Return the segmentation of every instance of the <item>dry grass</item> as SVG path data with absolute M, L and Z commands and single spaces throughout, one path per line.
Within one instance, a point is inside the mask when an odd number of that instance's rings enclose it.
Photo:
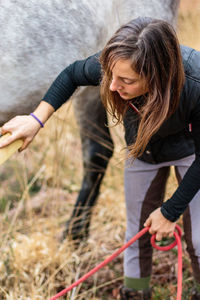
M 30 148 L 23 154 L 17 154 L 1 167 L 2 180 L 5 188 L 2 192 L 1 199 L 8 197 L 12 203 L 12 209 L 11 204 L 5 207 L 5 211 L 1 218 L 1 238 L 0 283 L 0 299 L 47 299 L 61 289 L 67 286 L 80 276 L 110 254 L 122 244 L 125 220 L 123 196 L 123 184 L 122 163 L 118 164 L 118 159 L 116 154 L 107 173 L 107 179 L 102 189 L 98 204 L 94 210 L 90 237 L 87 243 L 75 248 L 73 242 L 68 240 L 61 244 L 59 240 L 65 222 L 70 215 L 81 181 L 81 175 L 82 171 L 80 142 L 78 138 L 78 132 L 70 105 L 56 114 L 46 127 L 39 135 Z M 88 288 L 86 293 L 78 287 L 74 293 L 72 299 L 93 299 L 97 286 L 102 285 L 102 287 L 109 285 L 108 281 L 116 281 L 122 278 L 121 263 L 120 270 L 104 269 L 100 275 L 95 276 L 87 282 Z M 12 193 L 9 188 L 10 181 L 19 186 L 16 193 Z M 40 187 L 42 187 L 36 194 L 34 190 Z M 103 280 L 106 273 L 106 281 Z
M 70 105 L 63 107 L 48 123 L 45 129 L 41 132 L 28 150 L 23 154 L 16 154 L 1 167 L 1 185 L 0 198 L 1 220 L 0 227 L 1 231 L 0 264 L 0 300 L 6 300 L 32 300 L 47 299 L 73 282 L 123 244 L 125 225 L 125 209 L 123 195 L 123 163 L 120 150 L 123 146 L 122 131 L 118 128 L 113 129 L 113 135 L 117 145 L 115 153 L 110 164 L 101 190 L 101 194 L 93 213 L 90 236 L 87 243 L 75 246 L 71 240 L 60 243 L 59 238 L 65 222 L 69 217 L 80 186 L 82 173 L 81 152 L 81 147 L 77 128 Z M 67 299 L 117 299 L 117 288 L 122 279 L 122 256 L 95 275 L 81 286 L 77 287 Z M 181 2 L 181 11 L 179 19 L 179 34 L 181 42 L 200 49 L 199 30 L 199 6 L 198 1 L 188 4 L 188 0 Z M 154 259 L 154 272 L 153 283 L 158 285 L 155 299 L 174 299 L 170 294 L 175 294 L 175 283 L 174 278 L 175 270 L 170 266 L 167 278 L 158 267 L 160 258 L 166 267 L 172 260 L 176 261 L 176 255 L 172 253 L 159 258 L 158 254 Z M 173 173 L 168 184 L 166 199 L 170 196 L 176 187 Z M 188 271 L 187 282 L 192 281 L 188 260 L 185 255 L 184 266 Z M 171 291 L 166 295 L 161 287 L 166 283 L 171 282 Z

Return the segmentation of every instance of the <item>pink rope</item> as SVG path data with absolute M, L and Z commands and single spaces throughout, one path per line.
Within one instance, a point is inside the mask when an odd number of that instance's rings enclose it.
M 126 249 L 137 240 L 146 233 L 149 229 L 149 227 L 147 227 L 143 229 L 138 233 L 119 249 L 113 253 L 113 254 L 98 265 L 86 274 L 83 276 L 77 281 L 51 298 L 48 300 L 55 300 L 64 295 L 75 287 L 77 286 L 91 276 L 110 262 L 116 257 L 118 256 Z M 155 244 L 155 235 L 152 236 L 151 241 L 153 247 L 159 250 L 166 251 L 167 251 L 178 245 L 178 283 L 177 296 L 177 300 L 181 300 L 182 290 L 182 256 L 181 235 L 181 231 L 180 227 L 177 224 L 176 227 L 178 234 L 174 231 L 175 240 L 171 245 L 164 247 L 160 247 Z

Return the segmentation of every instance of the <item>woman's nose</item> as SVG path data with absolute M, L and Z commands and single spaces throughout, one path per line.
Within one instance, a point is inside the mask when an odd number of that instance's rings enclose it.
M 121 87 L 117 82 L 115 79 L 113 79 L 110 85 L 110 90 L 112 91 L 116 91 L 120 89 L 121 89 Z

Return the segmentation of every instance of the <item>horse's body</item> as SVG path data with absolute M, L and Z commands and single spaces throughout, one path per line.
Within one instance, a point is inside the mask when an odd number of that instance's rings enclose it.
M 100 50 L 104 45 L 106 41 L 120 25 L 138 16 L 149 16 L 166 20 L 174 24 L 176 19 L 179 0 L 108 0 L 47 0 L 43 2 L 35 0 L 26 1 L 22 0 L 7 0 L 1 2 L 0 19 L 1 34 L 0 53 L 0 92 L 0 121 L 1 125 L 16 115 L 30 113 L 37 105 L 52 81 L 62 69 L 75 60 L 83 58 Z M 76 114 L 80 127 L 83 147 L 84 173 L 83 184 L 72 215 L 80 215 L 80 219 L 72 227 L 72 233 L 74 237 L 83 229 L 83 224 L 86 217 L 86 227 L 89 226 L 90 207 L 94 205 L 105 170 L 112 153 L 113 144 L 108 130 L 104 125 L 107 121 L 107 117 L 99 99 L 99 89 L 90 87 L 84 89 L 82 93 L 73 103 L 77 106 Z M 99 137 L 103 137 L 110 146 L 106 148 L 88 136 L 84 135 L 84 131 L 88 131 L 86 119 L 105 130 L 105 135 L 99 130 Z M 91 111 L 90 107 L 97 109 L 92 115 L 87 113 Z M 84 106 L 79 104 L 84 96 Z M 97 170 L 89 172 L 90 166 Z M 101 158 L 106 156 L 108 159 Z M 81 207 L 85 207 L 84 211 Z

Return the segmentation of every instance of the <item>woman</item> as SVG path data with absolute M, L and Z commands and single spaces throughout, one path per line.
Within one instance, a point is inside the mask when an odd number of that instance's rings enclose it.
M 191 48 L 185 47 L 180 48 L 176 35 L 172 27 L 164 21 L 147 18 L 138 18 L 121 27 L 108 42 L 101 54 L 94 55 L 83 61 L 77 61 L 65 69 L 53 83 L 39 105 L 31 116 L 19 116 L 6 123 L 2 128 L 2 133 L 11 132 L 12 136 L 5 143 L 0 145 L 2 147 L 18 138 L 24 138 L 24 143 L 21 150 L 25 149 L 46 121 L 73 93 L 78 86 L 85 85 L 97 85 L 101 83 L 101 93 L 104 106 L 116 119 L 118 123 L 123 121 L 128 152 L 125 171 L 125 190 L 127 213 L 127 223 L 126 240 L 130 239 L 134 235 L 144 226 L 150 226 L 149 233 L 155 234 L 158 241 L 173 234 L 176 222 L 182 214 L 187 248 L 190 255 L 196 284 L 192 299 L 200 299 L 200 246 L 198 233 L 200 226 L 200 220 L 198 213 L 200 206 L 200 182 L 199 178 L 200 172 L 200 53 Z M 121 289 L 121 299 L 151 299 L 151 293 L 149 286 L 151 272 L 152 250 L 150 243 L 150 235 L 146 235 L 126 250 L 124 261 L 124 285 Z M 172 164 L 175 168 L 177 177 L 180 183 L 178 188 L 168 201 L 162 203 L 167 178 L 169 174 L 169 169 Z

